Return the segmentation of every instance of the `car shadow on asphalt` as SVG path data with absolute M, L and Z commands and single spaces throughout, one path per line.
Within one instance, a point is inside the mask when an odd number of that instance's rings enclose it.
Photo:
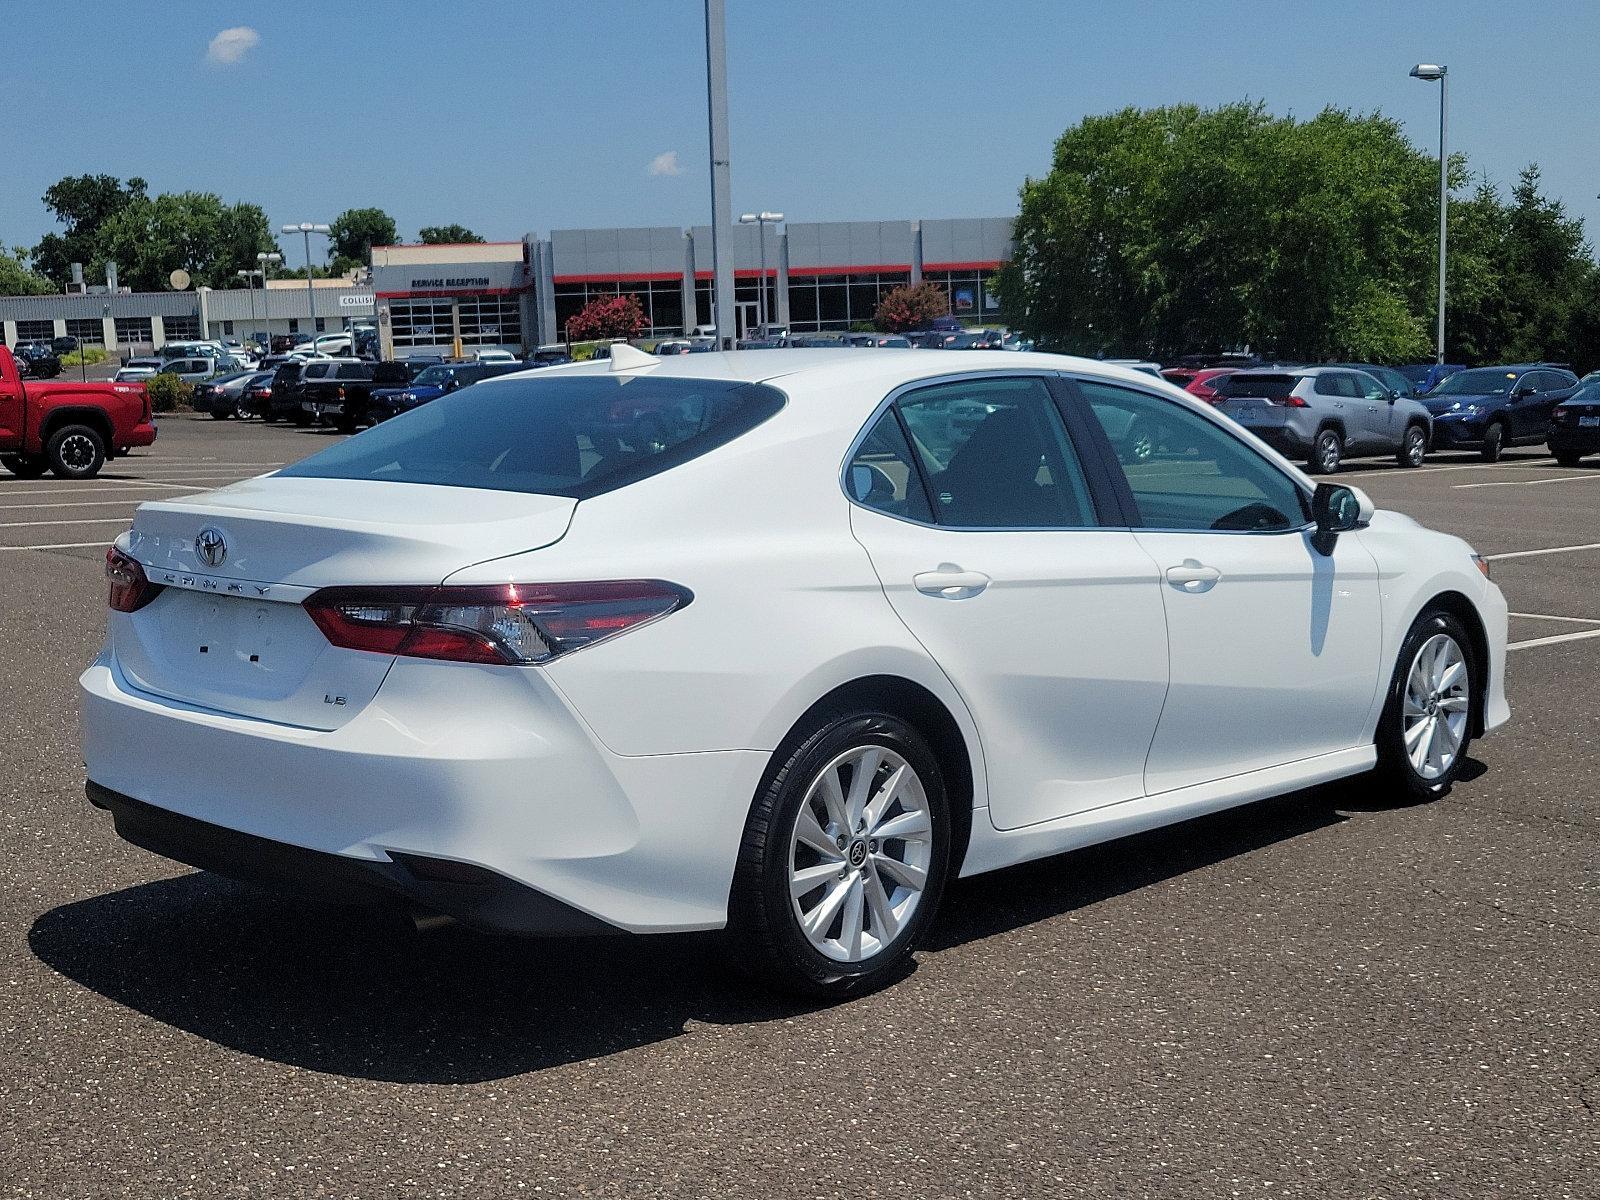
M 489 936 L 459 927 L 417 935 L 402 914 L 370 909 L 333 909 L 297 902 L 204 872 L 195 872 L 63 905 L 40 916 L 29 932 L 29 945 L 42 962 L 86 988 L 170 1026 L 263 1059 L 322 1072 L 392 1082 L 461 1083 L 486 1081 L 595 1058 L 681 1036 L 690 1021 L 727 1025 L 778 1020 L 816 1006 L 773 996 L 746 982 L 726 959 L 718 935 L 531 940 Z M 1379 808 L 1361 779 L 1305 791 L 953 884 L 926 947 L 936 953 L 1071 911 L 1337 824 L 1350 812 Z

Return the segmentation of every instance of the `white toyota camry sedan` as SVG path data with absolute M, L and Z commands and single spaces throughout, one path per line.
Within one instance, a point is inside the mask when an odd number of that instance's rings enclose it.
M 277 472 L 198 496 L 147 503 L 109 553 L 109 639 L 81 680 L 88 794 L 129 841 L 187 864 L 343 900 L 399 900 L 416 911 L 516 934 L 726 929 L 740 959 L 775 985 L 829 996 L 891 978 L 927 932 L 946 882 L 1326 781 L 1370 772 L 1367 786 L 1424 799 L 1448 790 L 1474 738 L 1505 722 L 1506 601 L 1468 544 L 1374 507 L 1357 489 L 1311 481 L 1249 434 L 1163 381 L 1107 364 L 1036 353 L 784 350 L 659 358 L 621 348 L 607 362 L 505 376 L 462 390 Z

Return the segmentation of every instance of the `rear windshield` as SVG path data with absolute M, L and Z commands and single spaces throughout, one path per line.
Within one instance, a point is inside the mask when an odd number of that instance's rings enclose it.
M 606 376 L 499 380 L 464 389 L 387 422 L 278 472 L 282 476 L 390 481 L 560 495 L 580 499 L 609 491 L 691 460 L 755 427 L 783 407 L 783 393 L 764 385 L 722 380 Z
M 1217 389 L 1218 394 L 1224 397 L 1241 397 L 1278 399 L 1290 394 L 1300 380 L 1299 376 L 1284 374 L 1248 374 L 1236 373 L 1222 380 Z

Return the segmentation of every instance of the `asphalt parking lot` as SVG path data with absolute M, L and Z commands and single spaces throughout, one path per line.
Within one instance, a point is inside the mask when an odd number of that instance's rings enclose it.
M 1600 727 L 1600 461 L 1567 471 L 1533 448 L 1491 466 L 1447 454 L 1414 471 L 1358 460 L 1340 478 L 1426 523 L 1465 535 L 1492 563 L 1513 610 L 1508 685 L 1514 724 L 1476 745 L 1467 779 L 1443 802 L 1400 810 L 1377 806 L 1360 780 L 1302 792 L 1176 828 L 957 884 L 915 972 L 890 990 L 833 1008 L 811 1009 L 748 991 L 728 976 L 711 938 L 520 943 L 454 930 L 417 937 L 381 916 L 322 911 L 181 868 L 121 843 L 83 797 L 75 677 L 96 651 L 104 626 L 103 550 L 142 500 L 203 490 L 304 456 L 334 434 L 167 417 L 157 443 L 85 483 L 0 477 L 0 560 L 8 777 L 0 796 L 0 1196 L 30 1196 L 979 1196 L 1593 1197 L 1600 1194 L 1600 790 L 1594 770 Z M 194 762 L 193 771 L 226 787 L 227 763 Z

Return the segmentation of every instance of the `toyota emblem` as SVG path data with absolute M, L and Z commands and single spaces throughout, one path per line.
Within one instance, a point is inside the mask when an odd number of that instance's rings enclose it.
M 196 554 L 200 561 L 206 565 L 213 567 L 221 565 L 226 557 L 227 551 L 227 544 L 221 531 L 213 527 L 208 527 L 201 530 L 195 539 L 194 546 Z

